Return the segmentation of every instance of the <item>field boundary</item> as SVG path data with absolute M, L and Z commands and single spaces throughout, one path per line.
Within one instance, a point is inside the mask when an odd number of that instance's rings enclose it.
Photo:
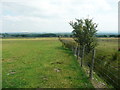
M 91 56 L 91 61 L 84 61 L 83 63 L 84 67 L 86 67 L 89 69 L 86 69 L 87 75 L 90 76 L 90 71 L 91 69 L 89 68 L 93 67 L 93 74 L 92 72 L 93 76 L 92 80 L 93 82 L 96 78 L 94 76 L 98 75 L 96 76 L 102 79 L 99 81 L 97 79 L 97 83 L 102 85 L 97 85 L 100 86 L 99 88 L 101 88 L 101 86 L 104 88 L 109 88 L 109 87 L 113 88 L 113 86 L 118 87 L 119 87 L 119 80 L 120 78 L 113 73 L 111 73 L 111 71 L 113 68 L 115 72 L 118 72 L 118 65 L 117 67 L 109 66 L 107 67 L 102 64 L 106 63 L 104 62 L 100 59 L 95 59 L 94 63 L 92 60 L 92 53 L 94 52 L 90 52 Z M 81 64 L 81 60 L 82 62 L 84 58 L 81 57 L 82 52 L 74 41 L 69 40 L 65 39 L 61 39 L 60 42 L 62 42 L 62 46 L 65 48 L 69 48 L 73 53 L 75 57 L 76 56 L 79 63 Z M 104 66 L 101 66 L 102 65 Z

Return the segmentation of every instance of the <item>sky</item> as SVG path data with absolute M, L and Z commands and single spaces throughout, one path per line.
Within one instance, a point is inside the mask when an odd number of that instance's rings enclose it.
M 60 32 L 72 32 L 73 29 L 72 28 L 69 24 L 70 21 L 74 21 L 76 17 L 78 19 L 89 18 L 93 18 L 93 21 L 98 24 L 98 29 L 97 27 L 98 32 L 107 33 L 117 33 L 118 31 L 118 1 L 120 0 L 0 0 L 0 30 L 2 30 L 2 32 L 43 32 L 53 33 Z

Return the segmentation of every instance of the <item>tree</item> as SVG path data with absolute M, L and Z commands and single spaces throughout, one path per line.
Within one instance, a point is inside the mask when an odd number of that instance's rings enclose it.
M 82 57 L 81 62 L 81 67 L 82 67 L 84 55 L 84 53 L 88 54 L 86 53 L 90 53 L 90 51 L 91 51 L 97 46 L 96 31 L 97 33 L 96 27 L 97 29 L 97 24 L 92 22 L 94 21 L 93 20 L 88 18 L 86 19 L 76 19 L 76 21 L 75 22 L 71 21 L 69 24 L 72 26 L 73 30 L 73 32 L 72 30 L 74 40 L 78 43 L 78 46 L 80 46 L 82 50 L 82 52 L 81 59 Z
M 83 33 L 85 45 L 86 49 L 85 47 L 86 51 L 86 53 L 88 53 L 94 49 L 97 45 L 97 42 L 96 33 L 97 35 L 96 31 L 97 33 L 96 27 L 97 29 L 97 24 L 92 22 L 94 21 L 91 19 L 84 19 L 84 27 L 83 25 L 84 29 L 83 27 L 84 35 Z
M 97 42 L 96 35 L 97 34 L 96 31 L 97 33 L 96 27 L 97 29 L 97 24 L 92 22 L 94 21 L 91 19 L 87 19 L 89 18 L 85 19 L 76 19 L 76 21 L 75 22 L 71 21 L 69 24 L 72 26 L 73 30 L 73 32 L 72 30 L 74 40 L 81 46 L 84 47 L 85 45 L 86 51 L 88 53 L 97 46 Z
M 69 23 L 72 27 L 74 30 L 72 31 L 74 40 L 80 45 L 83 46 L 84 44 L 84 40 L 83 42 L 84 37 L 83 33 L 84 35 L 83 28 L 83 20 L 82 19 L 78 20 L 80 19 L 76 19 L 76 22 L 72 22 L 72 21 Z
M 72 31 L 74 40 L 77 42 L 78 46 L 78 50 L 80 50 L 81 51 L 80 49 L 82 49 L 82 54 L 81 57 L 82 58 L 81 61 L 81 66 L 82 68 L 83 60 L 82 60 L 84 57 L 84 48 L 85 44 L 84 41 L 84 37 L 83 33 L 84 35 L 83 26 L 84 23 L 82 19 L 78 20 L 80 19 L 76 19 L 76 22 L 72 22 L 72 21 L 69 23 L 72 27 L 74 30 Z M 77 54 L 77 58 L 78 56 L 79 54 Z M 79 51 L 77 52 L 79 53 Z

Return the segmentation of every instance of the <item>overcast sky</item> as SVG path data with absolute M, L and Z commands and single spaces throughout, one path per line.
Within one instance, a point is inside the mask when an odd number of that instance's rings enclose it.
M 81 19 L 82 18 L 87 18 L 88 16 L 91 18 L 93 18 L 94 22 L 98 23 L 98 28 L 97 28 L 99 32 L 118 32 L 118 1 L 120 0 L 2 0 L 0 4 L 0 13 L 0 23 L 2 23 L 2 31 L 5 32 L 71 32 L 72 30 L 72 29 L 68 22 L 69 22 L 76 19 L 75 18 Z

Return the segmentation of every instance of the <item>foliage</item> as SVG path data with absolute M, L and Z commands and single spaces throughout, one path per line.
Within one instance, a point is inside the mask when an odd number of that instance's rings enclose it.
M 75 40 L 82 48 L 84 45 L 87 52 L 88 53 L 93 49 L 95 48 L 97 44 L 96 35 L 97 34 L 96 31 L 97 33 L 96 27 L 97 29 L 97 24 L 92 22 L 94 21 L 91 19 L 76 19 L 76 22 L 70 22 L 70 24 L 73 28 L 74 29 L 72 33 L 73 33 L 73 36 Z

